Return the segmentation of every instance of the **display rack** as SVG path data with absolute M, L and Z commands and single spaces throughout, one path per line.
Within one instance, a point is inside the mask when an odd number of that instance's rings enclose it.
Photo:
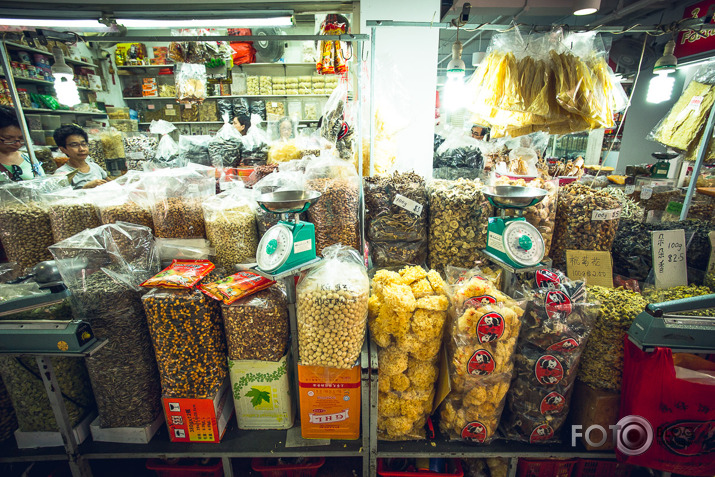
M 308 94 L 286 95 L 231 95 L 211 96 L 207 96 L 206 99 L 221 99 L 244 98 L 293 98 L 316 97 L 329 97 L 331 94 Z M 143 100 L 160 101 L 164 100 L 169 101 L 176 101 L 176 97 L 163 97 L 159 96 L 137 97 L 125 97 L 123 99 L 132 101 L 137 100 L 141 101 Z

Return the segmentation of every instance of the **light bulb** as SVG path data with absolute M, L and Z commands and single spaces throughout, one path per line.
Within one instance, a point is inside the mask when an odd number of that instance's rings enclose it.
M 444 89 L 444 106 L 447 111 L 454 111 L 464 106 L 466 102 L 466 97 L 467 89 L 464 82 L 464 76 L 456 74 L 450 75 L 448 72 L 447 80 Z
M 653 76 L 650 81 L 646 100 L 648 103 L 657 104 L 667 101 L 671 98 L 675 81 L 675 77 L 671 77 L 666 73 L 660 73 Z
M 54 84 L 58 102 L 71 107 L 76 105 L 81 102 L 76 84 L 73 75 L 64 73 L 52 73 L 55 79 Z

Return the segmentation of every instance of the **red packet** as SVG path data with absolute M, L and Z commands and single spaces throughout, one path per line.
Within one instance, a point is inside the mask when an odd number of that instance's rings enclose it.
M 254 272 L 248 271 L 242 271 L 235 274 L 212 283 L 197 287 L 208 296 L 218 300 L 222 300 L 225 304 L 229 305 L 241 298 L 245 297 L 252 294 L 269 287 L 276 283 Z
M 153 277 L 142 283 L 141 286 L 146 287 L 179 288 L 191 288 L 212 271 L 215 267 L 213 263 L 207 260 L 184 260 L 174 259 L 170 265 Z

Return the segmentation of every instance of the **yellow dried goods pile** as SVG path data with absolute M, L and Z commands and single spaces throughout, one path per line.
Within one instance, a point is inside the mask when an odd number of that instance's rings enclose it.
M 702 129 L 715 99 L 715 85 L 707 84 L 693 80 L 667 115 L 656 128 L 653 135 L 653 139 L 665 145 L 682 150 L 688 150 L 692 147 L 693 154 L 697 154 L 697 145 L 702 135 Z

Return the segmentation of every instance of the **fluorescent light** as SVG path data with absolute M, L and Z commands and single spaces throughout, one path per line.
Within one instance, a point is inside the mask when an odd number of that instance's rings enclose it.
M 26 18 L 0 18 L 0 25 L 30 27 L 67 28 L 106 28 L 106 26 L 102 24 L 97 20 L 91 19 L 80 20 L 76 19 L 48 19 Z
M 455 75 L 450 77 L 449 72 L 447 78 L 444 88 L 444 106 L 447 111 L 452 112 L 465 107 L 465 99 L 467 95 L 467 89 L 465 84 L 463 74 L 460 76 Z
M 580 9 L 573 12 L 573 15 L 578 16 L 584 16 L 593 14 L 599 11 L 595 8 L 583 8 L 585 9 Z
M 61 73 L 52 73 L 55 79 L 54 86 L 57 96 L 57 101 L 62 104 L 69 106 L 75 106 L 81 102 L 79 96 L 77 86 L 74 80 L 74 75 L 72 75 Z
M 175 28 L 220 27 L 226 28 L 239 27 L 281 26 L 292 26 L 292 16 L 280 16 L 278 17 L 252 18 L 244 18 L 224 19 L 220 18 L 163 20 L 147 19 L 127 19 L 117 18 L 116 23 L 127 28 Z
M 675 78 L 670 76 L 666 73 L 658 73 L 650 81 L 646 100 L 648 103 L 657 104 L 670 100 L 674 88 Z
M 600 8 L 601 0 L 576 0 L 574 3 L 574 10 L 573 14 L 576 16 L 581 16 L 590 15 L 596 13 Z

